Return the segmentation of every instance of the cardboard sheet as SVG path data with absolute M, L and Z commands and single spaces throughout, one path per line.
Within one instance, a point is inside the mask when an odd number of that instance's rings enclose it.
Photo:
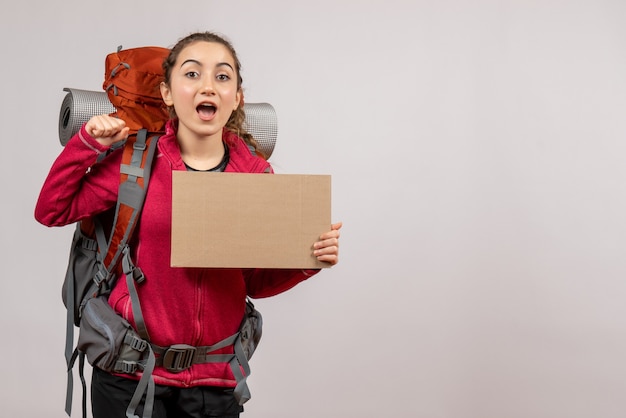
M 177 267 L 254 268 L 326 268 L 328 264 L 317 261 L 312 254 L 312 246 L 322 233 L 330 230 L 331 220 L 331 179 L 329 175 L 217 173 L 174 171 L 173 176 L 172 231 L 172 243 L 171 266 Z

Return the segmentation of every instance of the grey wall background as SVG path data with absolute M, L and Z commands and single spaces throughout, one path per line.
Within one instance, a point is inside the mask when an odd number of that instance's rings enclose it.
M 279 139 L 272 161 L 277 172 L 333 174 L 333 219 L 344 221 L 340 264 L 281 296 L 257 302 L 265 317 L 264 341 L 252 362 L 251 399 L 245 417 L 592 418 L 624 417 L 626 381 L 625 183 L 626 81 L 626 3 L 616 0 L 475 0 L 409 1 L 395 0 L 290 2 L 286 1 L 37 1 L 8 3 L 0 14 L 3 148 L 0 154 L 2 275 L 0 301 L 3 415 L 15 417 L 63 417 L 65 378 L 63 353 L 64 311 L 59 294 L 73 227 L 48 229 L 33 221 L 32 211 L 43 179 L 61 147 L 56 134 L 63 87 L 100 89 L 105 55 L 119 46 L 170 45 L 194 30 L 214 30 L 229 36 L 242 59 L 247 101 L 270 101 L 279 113 Z

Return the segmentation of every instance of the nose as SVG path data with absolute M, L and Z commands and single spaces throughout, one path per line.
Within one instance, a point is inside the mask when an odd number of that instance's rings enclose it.
M 204 94 L 210 94 L 214 93 L 213 81 L 210 77 L 206 77 L 202 80 L 201 91 Z

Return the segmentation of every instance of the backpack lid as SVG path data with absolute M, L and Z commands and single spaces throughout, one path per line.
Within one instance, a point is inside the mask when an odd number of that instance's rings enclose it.
M 143 128 L 152 133 L 164 132 L 165 124 L 169 118 L 169 113 L 162 99 L 160 91 L 160 83 L 165 80 L 162 65 L 171 50 L 166 48 L 154 46 L 141 47 L 123 50 L 120 46 L 116 52 L 108 54 L 105 60 L 105 78 L 103 84 L 103 88 L 106 92 L 110 101 L 117 110 L 110 115 L 124 119 L 132 134 Z

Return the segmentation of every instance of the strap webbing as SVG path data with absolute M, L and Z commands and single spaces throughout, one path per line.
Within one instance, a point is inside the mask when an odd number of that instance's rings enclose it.
M 143 272 L 139 268 L 135 266 L 131 259 L 129 246 L 127 244 L 123 250 L 123 257 L 122 261 L 123 267 L 123 271 L 126 277 L 126 281 L 131 301 L 131 306 L 135 323 L 136 330 L 141 338 L 147 341 L 150 340 L 143 316 L 137 290 L 135 285 L 135 281 L 140 282 L 144 280 Z
M 86 394 L 86 383 L 84 375 L 85 355 L 84 353 L 79 353 L 79 375 L 83 392 L 82 405 L 82 411 L 83 417 L 87 417 L 87 402 L 85 394 Z
M 148 186 L 148 182 L 151 171 L 151 163 L 155 153 L 158 137 L 147 138 L 147 130 L 143 129 L 138 132 L 134 142 L 129 142 L 125 147 L 120 170 L 120 182 L 115 217 L 107 248 L 106 254 L 103 258 L 105 268 L 110 272 L 114 272 L 120 261 L 124 247 L 134 232 L 145 198 L 145 191 Z
M 74 338 L 74 313 L 75 307 L 74 298 L 75 290 L 73 268 L 75 257 L 75 246 L 77 242 L 80 231 L 80 224 L 77 224 L 72 243 L 69 259 L 68 269 L 66 275 L 66 328 L 65 356 L 67 369 L 67 382 L 65 412 L 71 416 L 73 387 L 73 375 L 72 371 L 76 353 L 76 350 L 73 350 Z
M 143 129 L 138 131 L 136 138 L 119 145 L 124 147 L 120 169 L 120 184 L 113 226 L 108 241 L 103 227 L 97 217 L 93 218 L 97 244 L 99 249 L 97 256 L 100 268 L 81 305 L 89 298 L 108 292 L 113 285 L 112 281 L 115 277 L 123 252 L 128 253 L 128 243 L 135 229 L 144 202 L 157 142 L 159 137 L 155 136 L 148 138 L 147 130 Z M 74 248 L 78 240 L 83 237 L 78 222 L 72 245 L 66 277 L 66 298 L 67 318 L 65 355 L 67 366 L 67 386 L 65 412 L 71 416 L 73 387 L 73 367 L 78 356 L 79 360 L 79 374 L 83 389 L 82 409 L 83 417 L 86 417 L 86 385 L 83 372 L 85 355 L 74 348 L 74 327 L 75 297 L 76 292 L 73 267 L 75 260 Z M 154 397 L 154 383 L 151 375 L 155 362 L 154 353 L 150 349 L 142 378 L 133 399 L 139 398 L 134 405 L 129 406 L 127 416 L 135 417 L 134 412 L 145 391 L 146 393 L 146 402 L 144 406 L 144 418 L 151 417 Z M 131 291 L 133 313 L 141 325 L 140 336 L 147 339 L 147 332 L 143 319 L 136 290 Z M 137 269 L 132 264 L 131 281 L 137 280 Z M 98 163 L 109 153 L 98 158 Z
M 237 339 L 234 346 L 235 354 L 235 358 L 230 363 L 231 369 L 236 379 L 237 384 L 234 390 L 234 395 L 239 404 L 242 405 L 250 399 L 251 395 L 247 383 L 247 378 L 250 374 L 250 370 L 248 362 L 243 350 L 242 344 L 240 339 Z M 241 368 L 243 368 L 243 375 L 241 369 Z
M 152 379 L 152 375 L 155 365 L 155 357 L 151 347 L 148 345 L 149 352 L 147 361 L 143 367 L 144 370 L 139 382 L 127 409 L 126 414 L 127 418 L 139 418 L 135 413 L 145 392 L 146 398 L 144 405 L 143 418 L 151 418 L 153 409 L 155 390 L 154 380 Z

